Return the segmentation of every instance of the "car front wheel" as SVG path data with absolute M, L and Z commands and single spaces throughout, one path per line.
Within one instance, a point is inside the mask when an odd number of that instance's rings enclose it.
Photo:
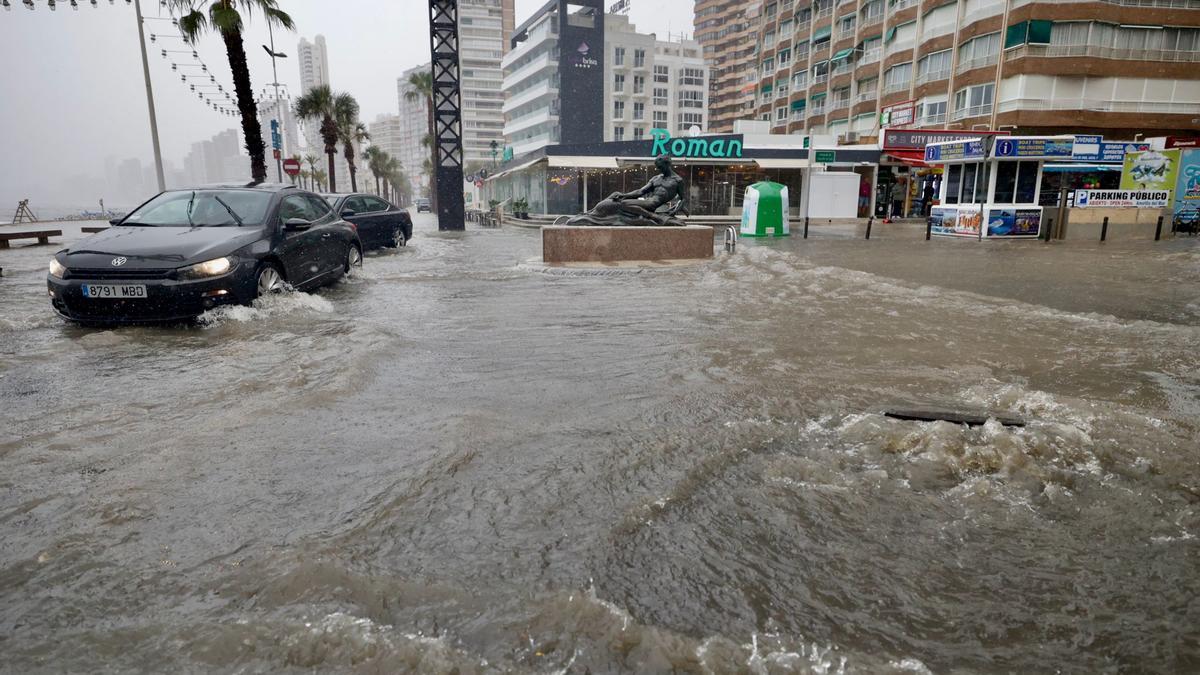
M 256 297 L 261 297 L 267 295 L 280 293 L 285 290 L 286 284 L 277 267 L 272 263 L 264 263 L 259 269 L 257 274 L 256 291 Z
M 361 251 L 356 245 L 352 244 L 348 247 L 348 251 L 346 256 L 345 271 L 346 274 L 351 274 L 355 271 L 361 269 L 363 265 L 363 259 Z

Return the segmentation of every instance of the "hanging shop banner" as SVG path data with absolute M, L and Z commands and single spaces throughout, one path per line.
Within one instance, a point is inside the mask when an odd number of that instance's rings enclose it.
M 934 235 L 943 236 L 980 237 L 982 219 L 979 205 L 968 205 L 954 207 L 933 207 L 929 217 L 930 232 Z
M 1200 149 L 1181 150 L 1181 156 L 1177 178 L 1173 216 L 1174 229 L 1193 232 L 1200 231 Z
M 1170 190 L 1156 191 L 1128 190 L 1076 190 L 1074 207 L 1079 208 L 1165 208 L 1170 201 L 1171 194 Z
M 1075 161 L 1115 163 L 1122 163 L 1126 152 L 1149 151 L 1149 144 L 1118 141 L 1114 142 L 1104 141 L 1101 136 L 1086 136 L 1076 135 L 1072 148 L 1071 159 Z
M 1072 152 L 1073 139 L 1059 139 L 1028 137 L 1006 137 L 997 139 L 993 147 L 992 156 L 996 158 L 1029 159 L 1060 159 L 1071 158 Z
M 1127 153 L 1125 156 L 1120 186 L 1124 190 L 1150 190 L 1154 191 L 1173 190 L 1176 185 L 1181 151 L 1177 149 L 1170 150 L 1151 150 L 1144 152 Z
M 972 139 L 970 140 L 948 142 L 928 145 L 925 149 L 924 162 L 929 163 L 940 163 L 948 161 L 978 160 L 983 158 L 984 154 L 983 139 Z
M 1015 238 L 1024 237 L 1037 237 L 1040 233 L 1042 212 L 1041 208 L 989 208 L 987 212 L 987 237 Z

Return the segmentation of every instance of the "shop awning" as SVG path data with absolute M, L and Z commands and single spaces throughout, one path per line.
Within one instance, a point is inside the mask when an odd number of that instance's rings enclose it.
M 506 175 L 523 170 L 545 160 L 545 157 L 538 157 L 505 169 L 494 175 L 490 176 L 487 180 L 494 180 Z
M 614 169 L 619 166 L 615 157 L 581 156 L 550 156 L 548 158 L 550 167 L 578 168 L 583 169 Z
M 830 60 L 831 62 L 841 60 L 849 57 L 853 52 L 855 48 L 846 48 L 835 53 Z
M 924 150 L 889 150 L 886 154 L 887 157 L 900 162 L 906 165 L 916 167 L 925 167 L 929 166 L 924 160 Z
M 753 161 L 761 168 L 766 169 L 801 169 L 808 168 L 809 164 L 807 158 L 757 158 Z
M 831 26 L 826 26 L 816 30 L 813 35 L 812 40 L 814 43 L 821 40 L 830 38 L 831 32 Z

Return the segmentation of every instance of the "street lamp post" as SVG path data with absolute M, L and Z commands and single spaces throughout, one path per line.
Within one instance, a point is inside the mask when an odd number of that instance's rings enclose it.
M 285 131 L 283 115 L 280 112 L 280 108 L 279 85 L 276 66 L 276 58 L 286 58 L 286 54 L 275 51 L 273 39 L 273 33 L 271 22 L 267 22 L 269 35 L 270 47 L 264 46 L 264 49 L 271 55 L 273 75 L 273 83 L 275 98 L 275 113 L 278 118 L 279 128 L 279 132 L 281 139 L 285 138 Z M 278 182 L 282 183 L 282 152 L 276 149 L 277 176 Z
M 143 17 L 140 5 L 140 0 L 134 0 L 135 11 L 146 91 L 156 172 L 157 184 L 159 192 L 165 191 L 165 181 L 152 87 L 148 66 L 148 61 L 143 28 Z

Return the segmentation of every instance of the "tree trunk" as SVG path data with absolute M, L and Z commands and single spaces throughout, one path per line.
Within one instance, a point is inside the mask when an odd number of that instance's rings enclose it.
M 332 193 L 336 192 L 335 162 L 337 135 L 337 128 L 333 119 L 329 116 L 325 116 L 322 122 L 320 132 L 323 138 L 328 161 L 328 191 Z
M 438 155 L 438 146 L 434 112 L 433 98 L 432 94 L 428 99 L 427 103 L 428 109 L 428 125 L 430 137 L 431 160 L 430 181 L 430 198 L 431 212 L 436 214 L 438 211 L 438 206 L 437 195 L 438 191 L 437 172 L 438 163 L 437 159 Z
M 238 108 L 242 119 L 242 128 L 245 147 L 250 157 L 252 178 L 254 182 L 266 181 L 265 148 L 252 89 L 242 37 L 240 31 L 222 32 L 232 75 Z
M 354 159 L 354 151 L 353 144 L 347 141 L 344 145 L 344 155 L 347 161 L 351 184 L 352 192 L 357 192 L 356 173 L 356 167 Z

